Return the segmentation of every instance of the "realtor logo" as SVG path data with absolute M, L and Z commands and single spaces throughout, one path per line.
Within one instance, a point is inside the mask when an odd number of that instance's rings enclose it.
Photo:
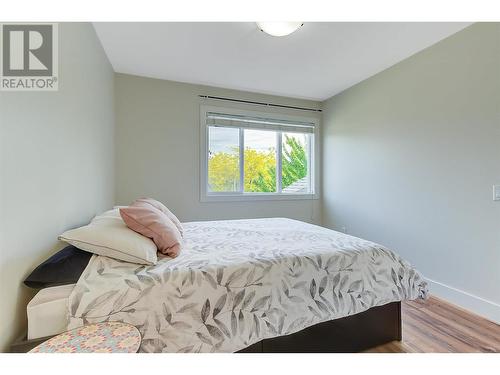
M 6 91 L 53 91 L 58 89 L 58 79 L 57 75 L 58 61 L 58 31 L 57 24 L 1 24 L 1 48 L 0 89 Z

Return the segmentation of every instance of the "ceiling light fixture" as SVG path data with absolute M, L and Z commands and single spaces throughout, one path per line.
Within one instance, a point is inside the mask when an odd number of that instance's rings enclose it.
M 300 28 L 304 24 L 301 22 L 257 22 L 257 26 L 258 26 L 260 30 L 272 36 L 285 36 L 290 34 Z

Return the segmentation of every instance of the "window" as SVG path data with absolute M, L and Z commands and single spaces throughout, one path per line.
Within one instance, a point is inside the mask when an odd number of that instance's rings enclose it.
M 218 200 L 273 199 L 307 199 L 315 196 L 315 136 L 317 120 L 299 117 L 281 116 L 213 107 L 201 106 L 202 138 L 202 182 L 201 197 L 203 201 Z

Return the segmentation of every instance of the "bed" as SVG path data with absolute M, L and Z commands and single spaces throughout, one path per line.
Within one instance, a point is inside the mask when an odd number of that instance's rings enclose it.
M 76 284 L 64 285 L 42 289 L 28 305 L 28 341 L 51 336 L 89 322 L 121 320 L 138 326 L 143 336 L 142 352 L 231 352 L 349 352 L 363 350 L 389 341 L 401 339 L 400 300 L 426 297 L 426 284 L 410 265 L 395 254 L 379 245 L 320 227 L 292 220 L 276 219 L 241 220 L 186 223 L 184 251 L 176 260 L 165 257 L 155 266 L 142 266 L 99 256 L 93 256 Z
M 282 218 L 194 222 L 184 224 L 184 247 L 181 255 L 173 259 L 163 256 L 155 266 L 139 265 L 94 255 L 66 300 L 67 330 L 89 323 L 108 321 L 123 321 L 137 326 L 142 336 L 141 352 L 334 351 L 354 351 L 401 337 L 400 301 L 426 297 L 426 283 L 414 268 L 395 253 L 378 244 L 303 222 Z M 351 337 L 352 343 L 342 345 L 342 337 Z

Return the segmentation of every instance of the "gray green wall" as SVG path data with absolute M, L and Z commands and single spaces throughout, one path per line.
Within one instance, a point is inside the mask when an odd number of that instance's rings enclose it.
M 200 202 L 200 104 L 234 107 L 231 103 L 201 99 L 197 95 L 206 95 L 275 103 L 296 106 L 318 108 L 321 103 L 189 84 L 121 74 L 116 74 L 115 79 L 116 111 L 117 128 L 116 133 L 116 155 L 117 167 L 116 192 L 117 204 L 128 204 L 139 196 L 151 196 L 165 203 L 183 221 L 268 217 L 279 216 L 320 223 L 321 216 L 319 200 L 255 201 L 249 202 Z M 262 107 L 235 105 L 241 108 L 262 111 L 273 111 Z M 280 108 L 279 113 L 302 114 L 305 112 L 285 111 Z
M 500 183 L 500 24 L 475 24 L 324 102 L 323 133 L 323 224 L 338 229 L 345 227 L 348 233 L 381 243 L 395 250 L 417 267 L 431 282 L 431 292 L 500 322 L 500 202 L 492 201 L 492 185 Z
M 87 23 L 61 23 L 59 27 L 59 92 L 0 92 L 0 340 L 0 351 L 5 351 L 14 338 L 25 328 L 27 300 L 35 293 L 22 285 L 22 280 L 39 263 L 63 245 L 57 242 L 57 236 L 67 229 L 84 224 L 95 214 L 112 206 L 114 202 L 114 109 L 113 72 L 92 26 Z

